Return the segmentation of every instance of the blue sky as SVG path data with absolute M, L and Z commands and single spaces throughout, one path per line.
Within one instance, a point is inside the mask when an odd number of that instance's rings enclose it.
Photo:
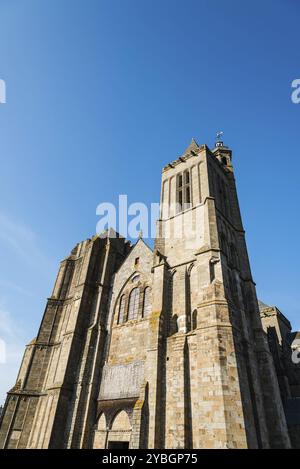
M 148 204 L 159 201 L 161 167 L 181 154 L 194 136 L 198 142 L 213 146 L 216 130 L 224 130 L 224 142 L 231 147 L 252 269 L 259 295 L 266 303 L 275 304 L 289 317 L 294 327 L 300 329 L 299 256 L 299 136 L 300 105 L 291 102 L 291 82 L 300 76 L 299 21 L 300 5 L 297 0 L 271 0 L 244 2 L 237 0 L 47 0 L 0 0 L 0 78 L 6 81 L 7 103 L 0 106 L 0 335 L 7 343 L 7 364 L 0 364 L 0 403 L 4 399 L 5 391 L 13 385 L 25 343 L 35 336 L 44 309 L 46 297 L 50 295 L 59 262 L 77 242 L 94 234 L 97 221 L 96 206 L 102 202 L 116 202 L 119 194 L 128 194 L 129 202 L 141 201 Z

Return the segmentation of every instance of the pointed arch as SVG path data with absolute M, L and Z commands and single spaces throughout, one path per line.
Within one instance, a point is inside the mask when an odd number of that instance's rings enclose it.
M 126 410 L 122 409 L 117 412 L 114 417 L 107 437 L 107 441 L 106 448 L 126 448 L 130 447 L 130 443 L 132 430 L 132 427 L 129 416 Z
M 118 324 L 122 324 L 124 322 L 125 318 L 125 307 L 126 299 L 124 294 L 123 294 L 120 299 L 119 304 L 118 320 Z
M 93 448 L 98 449 L 104 449 L 106 445 L 106 440 L 108 431 L 107 426 L 107 421 L 104 412 L 102 412 L 99 417 L 96 423 L 94 434 L 93 443 Z
M 98 419 L 97 426 L 97 430 L 104 431 L 106 431 L 107 427 L 106 417 L 105 416 L 104 412 L 102 412 L 99 417 Z
M 128 414 L 125 410 L 120 410 L 115 416 L 112 423 L 111 430 L 113 432 L 128 432 L 132 429 Z
M 192 262 L 189 266 L 187 270 L 188 277 L 189 276 L 191 275 L 191 272 L 194 266 L 194 262 Z
M 130 320 L 137 319 L 138 316 L 139 306 L 140 292 L 140 288 L 136 287 L 137 288 L 132 289 L 129 296 L 129 302 L 127 320 Z
M 127 312 L 129 299 L 128 296 L 128 288 L 131 283 L 135 283 L 135 277 L 139 276 L 140 272 L 136 270 L 126 279 L 126 280 L 121 287 L 115 301 L 113 310 L 114 320 L 115 324 L 120 324 L 125 323 L 128 319 L 128 310 Z M 122 311 L 119 310 L 124 307 L 123 316 L 123 318 L 121 318 Z M 139 285 L 139 281 L 138 279 L 137 285 Z M 124 302 L 124 306 L 122 305 L 122 301 Z

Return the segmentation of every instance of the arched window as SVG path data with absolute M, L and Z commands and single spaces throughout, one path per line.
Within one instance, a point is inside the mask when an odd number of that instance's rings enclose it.
M 140 275 L 138 273 L 136 276 L 135 274 L 133 278 L 132 276 L 132 281 L 133 283 L 137 283 L 140 279 Z
M 190 174 L 188 170 L 187 169 L 184 173 L 185 192 L 184 199 L 184 209 L 190 208 L 191 199 L 190 188 Z
M 121 299 L 120 300 L 119 307 L 118 320 L 118 324 L 120 324 L 124 322 L 124 318 L 125 304 L 125 295 L 122 295 Z
M 135 288 L 131 291 L 129 299 L 128 316 L 128 320 L 137 319 L 138 315 L 139 303 L 140 290 L 139 288 Z
M 150 315 L 151 311 L 151 305 L 150 292 L 150 288 L 148 287 L 146 287 L 144 291 L 143 311 L 143 317 L 147 317 Z
M 177 186 L 176 193 L 177 191 L 176 197 L 177 209 L 177 213 L 182 211 L 183 201 L 183 181 L 182 174 L 178 174 L 180 175 L 177 175 Z
M 177 177 L 176 198 L 177 208 L 177 213 L 187 209 L 191 207 L 191 197 L 190 178 L 190 174 L 189 170 L 185 170 L 183 174 L 178 174 Z

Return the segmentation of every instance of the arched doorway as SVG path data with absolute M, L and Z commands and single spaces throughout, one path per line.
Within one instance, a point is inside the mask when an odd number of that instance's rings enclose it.
M 132 429 L 130 421 L 128 415 L 126 411 L 122 410 L 122 411 L 118 412 L 114 418 L 111 428 L 108 434 L 107 443 L 107 448 L 111 449 L 124 448 L 129 448 L 131 433 Z
M 97 425 L 95 429 L 94 437 L 93 448 L 100 449 L 104 449 L 106 444 L 107 427 L 106 418 L 104 413 L 102 413 L 99 418 L 98 421 Z

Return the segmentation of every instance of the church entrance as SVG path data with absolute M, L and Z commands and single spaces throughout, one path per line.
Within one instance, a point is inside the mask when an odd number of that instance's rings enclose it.
M 129 418 L 127 412 L 123 410 L 117 413 L 114 418 L 111 427 L 107 426 L 106 418 L 104 413 L 101 414 L 97 424 L 97 428 L 95 430 L 93 448 L 123 449 L 128 449 L 130 445 L 130 441 L 132 430 Z
M 129 447 L 129 441 L 108 441 L 108 449 L 128 449 Z
M 110 429 L 107 435 L 107 448 L 112 449 L 124 449 L 129 448 L 130 441 L 131 435 L 132 430 L 128 414 L 125 410 L 123 410 L 118 412 L 114 418 Z

